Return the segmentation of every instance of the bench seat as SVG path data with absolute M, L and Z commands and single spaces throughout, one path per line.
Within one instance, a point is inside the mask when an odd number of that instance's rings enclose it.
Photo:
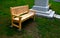
M 34 16 L 35 13 L 30 12 L 26 14 L 25 14 L 19 17 L 23 17 L 21 19 L 22 23 L 23 21 L 29 19 L 29 17 Z M 19 20 L 19 18 L 17 17 L 13 19 L 18 22 Z

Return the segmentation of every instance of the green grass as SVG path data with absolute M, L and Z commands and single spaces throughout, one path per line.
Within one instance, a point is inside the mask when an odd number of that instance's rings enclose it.
M 51 6 L 51 8 L 57 13 L 55 14 L 60 14 L 60 2 L 56 2 L 52 0 L 50 0 Z
M 41 37 L 44 38 L 60 38 L 60 23 L 59 25 L 60 20 L 58 19 L 54 19 L 56 18 L 51 19 L 39 17 L 37 19 L 36 17 L 36 22 L 38 26 L 37 27 L 39 31 L 39 35 L 43 36 Z
M 5 36 L 9 37 L 13 37 L 15 35 L 18 37 L 22 36 L 22 38 L 34 38 L 33 35 L 32 35 L 29 33 L 27 34 L 28 31 L 24 29 L 23 30 L 21 33 L 18 33 L 17 29 L 16 31 L 15 28 L 12 28 L 12 29 L 8 27 L 11 25 L 11 20 L 10 7 L 15 6 L 25 5 L 28 4 L 30 8 L 34 5 L 34 0 L 7 0 L 3 1 L 5 0 L 0 0 L 0 38 L 5 37 L 3 36 L 7 37 Z M 36 20 L 35 20 L 37 27 L 34 27 L 38 29 L 38 32 L 35 33 L 38 33 L 38 36 L 41 38 L 60 38 L 60 19 L 55 19 L 57 18 L 50 19 L 42 17 L 36 17 Z M 60 5 L 60 2 L 55 2 L 52 0 L 50 0 L 51 5 L 52 3 L 51 8 L 55 11 L 56 11 L 57 14 L 60 14 L 60 7 L 59 9 Z M 35 29 L 34 28 L 34 30 L 35 30 Z M 34 31 L 33 32 L 34 34 Z

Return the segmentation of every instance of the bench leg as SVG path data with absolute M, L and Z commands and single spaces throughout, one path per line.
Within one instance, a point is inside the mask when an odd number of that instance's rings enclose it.
M 13 26 L 13 22 L 11 26 L 12 28 Z
M 19 23 L 19 29 L 17 30 L 21 31 L 22 26 L 21 25 L 21 20 Z
M 10 27 L 13 27 L 13 20 L 12 23 Z
M 34 22 L 35 20 L 35 16 L 31 17 L 33 20 Z
M 33 18 L 33 21 L 35 21 L 35 13 L 32 18 Z
M 33 21 L 35 21 L 35 14 L 33 17 Z

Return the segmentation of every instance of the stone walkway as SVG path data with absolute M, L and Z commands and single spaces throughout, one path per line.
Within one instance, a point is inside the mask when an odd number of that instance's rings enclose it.
M 54 17 L 60 19 L 60 15 L 56 14 L 54 14 Z

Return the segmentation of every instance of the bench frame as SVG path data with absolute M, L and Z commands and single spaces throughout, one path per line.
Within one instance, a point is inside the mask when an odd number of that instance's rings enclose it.
M 35 10 L 28 10 L 29 13 L 29 11 L 33 13 L 34 13 L 34 15 L 22 21 L 21 20 L 22 17 L 18 16 L 20 15 L 14 15 L 13 13 L 13 9 L 11 8 L 17 9 L 14 7 L 10 7 L 11 13 L 12 20 L 11 18 L 12 22 L 11 20 L 12 23 L 11 27 L 15 26 L 16 27 L 17 27 L 20 32 L 22 28 L 22 22 L 23 22 L 29 19 L 29 18 L 33 18 L 34 21 L 35 19 Z M 14 24 L 13 21 L 14 23 L 14 18 L 15 16 L 19 18 L 18 24 L 20 25 L 18 25 Z M 23 5 L 25 6 L 29 8 L 28 5 Z M 20 7 L 20 6 L 17 6 L 17 8 Z M 21 6 L 21 7 L 22 7 L 23 6 Z

